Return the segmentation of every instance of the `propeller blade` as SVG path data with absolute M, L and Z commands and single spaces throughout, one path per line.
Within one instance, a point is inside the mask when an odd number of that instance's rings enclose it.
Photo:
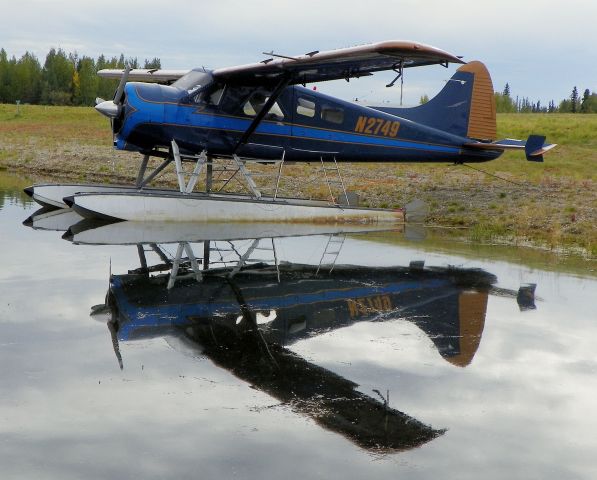
M 96 97 L 95 101 L 95 105 L 100 105 L 98 104 L 102 103 L 106 101 L 100 97 Z
M 125 69 L 123 74 L 121 78 L 113 99 L 114 104 L 119 105 L 121 104 L 122 95 L 124 91 L 125 86 L 127 82 L 131 68 L 127 66 Z

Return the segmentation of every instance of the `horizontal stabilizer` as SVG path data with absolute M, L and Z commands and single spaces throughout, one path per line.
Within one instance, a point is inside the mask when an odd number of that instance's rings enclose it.
M 526 157 L 528 161 L 543 162 L 543 154 L 557 146 L 557 144 L 545 144 L 545 137 L 537 135 L 530 135 L 526 141 L 513 139 L 505 139 L 492 142 L 472 142 L 464 144 L 465 147 L 474 149 L 489 150 L 507 150 L 511 149 L 516 150 L 525 150 Z

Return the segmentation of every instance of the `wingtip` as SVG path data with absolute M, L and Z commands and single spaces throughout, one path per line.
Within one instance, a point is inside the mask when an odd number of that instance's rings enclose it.
M 539 149 L 534 151 L 529 155 L 531 156 L 540 156 L 546 153 L 556 147 L 559 144 L 549 144 L 543 146 Z

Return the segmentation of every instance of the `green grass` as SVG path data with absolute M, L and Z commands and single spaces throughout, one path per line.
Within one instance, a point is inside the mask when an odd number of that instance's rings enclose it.
M 16 105 L 0 104 L 0 138 L 3 142 L 20 141 L 30 138 L 39 139 L 41 144 L 50 147 L 61 144 L 66 141 L 73 142 L 79 142 L 91 145 L 105 145 L 111 141 L 109 123 L 105 118 L 97 114 L 93 108 L 87 107 L 74 107 L 27 105 L 20 105 L 20 115 L 16 115 Z

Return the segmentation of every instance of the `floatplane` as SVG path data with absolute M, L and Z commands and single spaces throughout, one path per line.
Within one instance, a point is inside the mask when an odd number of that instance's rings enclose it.
M 112 100 L 97 99 L 96 110 L 110 119 L 115 149 L 141 153 L 142 157 L 135 186 L 66 184 L 56 185 L 35 185 L 25 190 L 39 203 L 56 207 L 70 207 L 84 216 L 128 220 L 175 221 L 323 221 L 394 222 L 403 220 L 403 211 L 361 208 L 350 199 L 340 172 L 340 165 L 347 162 L 445 162 L 461 164 L 493 160 L 509 149 L 522 149 L 529 161 L 543 161 L 543 154 L 556 145 L 545 143 L 545 137 L 531 134 L 526 141 L 508 139 L 496 141 L 496 113 L 492 81 L 486 67 L 478 60 L 466 63 L 459 57 L 434 47 L 408 41 L 388 41 L 379 43 L 328 51 L 314 51 L 298 56 L 281 55 L 271 52 L 261 62 L 212 70 L 201 68 L 188 71 L 164 70 L 101 70 L 99 76 L 120 80 Z M 435 65 L 447 67 L 451 64 L 461 65 L 437 96 L 427 103 L 414 108 L 370 107 L 341 100 L 306 88 L 307 84 L 341 79 L 350 80 L 383 71 L 395 71 L 396 77 L 388 86 L 403 82 L 405 69 Z M 319 164 L 330 195 L 329 202 L 282 197 L 279 188 L 284 162 L 304 162 Z M 258 186 L 248 166 L 254 162 L 276 164 L 276 172 L 269 192 Z M 152 189 L 150 185 L 169 165 L 175 166 L 179 190 Z M 247 194 L 225 193 L 223 188 L 233 180 L 241 179 Z M 205 189 L 196 191 L 201 174 L 205 176 Z M 158 159 L 158 165 L 150 164 L 150 159 Z

